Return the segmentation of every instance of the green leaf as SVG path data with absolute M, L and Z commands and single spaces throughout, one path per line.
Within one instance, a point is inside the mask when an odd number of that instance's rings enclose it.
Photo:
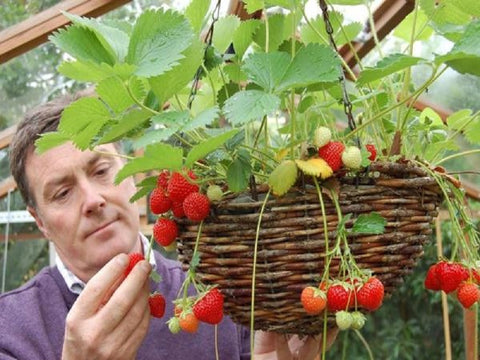
M 73 142 L 82 150 L 86 149 L 92 142 L 106 122 L 110 120 L 111 116 L 108 110 L 102 102 L 102 101 L 94 97 L 85 97 L 77 100 L 66 107 L 62 114 L 58 129 L 62 133 L 70 137 Z
M 447 121 L 446 122 L 449 128 L 453 130 L 463 130 L 468 124 L 472 119 L 472 109 L 463 109 L 458 111 L 457 111 L 447 117 Z
M 354 224 L 351 231 L 355 234 L 382 234 L 385 230 L 385 226 L 387 223 L 386 219 L 382 217 L 379 213 L 375 212 L 371 212 L 370 214 L 363 214 L 359 215 Z
M 288 192 L 291 187 L 295 182 L 297 178 L 297 166 L 293 160 L 286 160 L 277 166 L 271 173 L 268 179 L 268 183 L 271 188 L 274 195 L 281 196 Z
M 428 19 L 424 12 L 419 9 L 416 14 L 413 12 L 407 15 L 402 21 L 394 30 L 393 35 L 406 41 L 410 43 L 413 26 L 415 20 L 415 34 L 414 39 L 415 41 L 422 40 L 428 40 L 432 35 L 434 31 L 433 31 L 432 27 L 428 26 Z
M 142 198 L 147 196 L 153 189 L 155 187 L 149 188 L 151 187 L 143 187 L 141 188 L 128 200 L 132 203 Z
M 443 62 L 460 73 L 464 74 L 466 73 L 480 76 L 480 35 L 480 20 L 468 24 L 463 35 L 455 44 L 450 52 L 445 55 L 437 56 L 435 60 L 437 64 Z
M 118 141 L 122 139 L 122 137 L 126 137 L 127 133 L 140 127 L 152 116 L 151 112 L 141 109 L 135 109 L 125 114 L 121 117 L 116 125 L 112 126 L 105 132 L 101 138 L 98 143 L 108 143 Z
M 222 145 L 228 140 L 234 136 L 239 130 L 237 129 L 233 129 L 229 131 L 217 136 L 211 138 L 193 147 L 188 154 L 185 163 L 186 168 L 191 168 L 194 163 L 199 160 L 203 158 L 210 153 L 215 150 Z
M 249 14 L 253 14 L 255 11 L 263 9 L 265 6 L 265 4 L 263 0 L 246 0 L 242 2 L 246 3 L 245 4 L 245 8 Z
M 361 33 L 363 29 L 363 25 L 359 22 L 353 22 L 343 26 L 343 30 L 339 30 L 339 31 L 335 36 L 335 41 L 338 47 L 352 41 L 353 40 Z
M 295 19 L 292 14 L 287 15 L 279 14 L 275 14 L 268 17 L 268 31 L 267 33 L 266 23 L 262 22 L 258 28 L 254 36 L 254 40 L 265 52 L 269 52 L 277 50 L 282 42 L 289 38 L 291 34 L 294 22 L 294 20 L 299 21 L 299 18 Z M 266 44 L 266 38 L 268 32 L 268 44 Z
M 183 129 L 181 130 L 186 132 L 200 128 L 204 128 L 209 125 L 219 117 L 219 113 L 220 111 L 218 107 L 213 107 L 205 110 L 200 113 L 191 121 L 184 125 Z
M 225 101 L 223 110 L 227 119 L 235 126 L 243 124 L 255 120 L 260 120 L 265 116 L 277 110 L 280 105 L 280 100 L 276 95 L 270 94 L 257 90 L 248 90 L 244 91 L 240 91 L 236 93 L 231 97 Z
M 420 0 L 420 4 L 422 9 L 431 21 L 440 24 L 464 24 L 468 23 L 471 19 L 471 15 L 464 12 L 462 5 L 453 1 L 443 1 L 439 3 L 435 0 Z
M 114 55 L 107 49 L 106 49 L 98 38 L 94 31 L 77 25 L 71 25 L 66 28 L 61 29 L 53 33 L 53 35 L 49 36 L 49 40 L 64 52 L 69 54 L 75 59 L 87 62 L 92 62 L 97 64 L 106 63 L 110 65 L 113 65 L 115 61 Z
M 329 3 L 330 4 L 343 5 L 362 5 L 366 2 L 363 0 L 330 0 Z
M 183 152 L 182 148 L 172 146 L 168 144 L 158 143 L 146 147 L 145 152 L 143 157 L 137 157 L 127 163 L 117 174 L 115 181 L 117 185 L 126 178 L 135 174 L 155 170 L 163 169 L 178 170 L 182 168 Z
M 73 61 L 65 61 L 61 63 L 57 69 L 59 73 L 71 79 L 84 82 L 98 82 L 110 75 L 105 72 L 105 64 L 98 64 L 91 61 L 85 61 L 75 60 Z
M 128 34 L 118 28 L 109 26 L 100 22 L 96 19 L 92 19 L 63 12 L 63 14 L 75 24 L 86 28 L 94 32 L 100 42 L 107 51 L 115 57 L 117 61 L 122 62 L 124 59 L 127 53 L 129 38 Z
M 245 61 L 245 63 L 242 69 L 247 75 L 250 80 L 260 86 L 267 92 L 271 92 L 278 84 L 286 72 L 290 63 L 290 58 L 289 54 L 282 52 L 272 52 L 270 53 L 255 53 L 249 56 Z
M 104 79 L 100 81 L 96 87 L 96 92 L 105 103 L 117 114 L 125 110 L 129 107 L 134 104 L 133 100 L 130 96 L 126 88 L 124 83 L 121 79 L 116 76 L 112 76 Z
M 218 19 L 214 26 L 212 41 L 213 46 L 221 53 L 224 53 L 232 42 L 234 33 L 240 24 L 240 19 L 236 16 L 230 15 Z
M 253 36 L 256 31 L 260 25 L 261 21 L 257 19 L 248 19 L 241 22 L 233 35 L 233 45 L 235 53 L 239 59 L 241 59 L 251 44 L 253 40 Z
M 282 91 L 298 87 L 304 87 L 312 84 L 338 81 L 341 74 L 341 64 L 337 56 L 332 49 L 324 45 L 316 44 L 312 43 L 300 49 L 293 59 L 286 73 L 278 86 L 277 91 Z
M 39 138 L 35 142 L 36 152 L 41 154 L 55 147 L 63 144 L 68 141 L 69 141 L 69 137 L 59 132 L 48 132 L 41 134 Z
M 202 30 L 206 15 L 209 9 L 210 5 L 210 0 L 191 0 L 189 4 L 185 10 L 185 15 L 195 32 L 198 33 Z
M 464 131 L 466 139 L 472 144 L 475 145 L 480 145 L 480 130 L 479 132 L 480 126 L 480 118 L 477 117 L 477 118 L 468 124 Z
M 163 141 L 167 141 L 170 138 L 176 133 L 176 129 L 168 128 L 162 128 L 158 129 L 150 129 L 139 138 L 135 139 L 132 145 L 135 150 L 142 149 L 147 146 L 153 144 Z
M 184 125 L 188 123 L 190 119 L 190 115 L 188 111 L 184 110 L 185 111 L 166 111 L 156 115 L 152 119 L 152 123 L 158 125 L 163 125 L 176 131 L 179 131 Z
M 179 60 L 183 58 L 182 52 L 190 45 L 193 37 L 193 32 L 186 18 L 179 14 L 173 11 L 164 11 L 160 9 L 158 10 L 148 10 L 142 13 L 136 22 L 132 32 L 128 52 L 126 59 L 128 63 L 137 65 L 136 75 L 147 77 L 157 76 L 167 71 L 177 64 Z
M 241 156 L 237 156 L 234 160 L 230 165 L 227 170 L 227 181 L 229 190 L 233 192 L 239 192 L 244 190 L 248 187 L 249 181 L 250 176 L 252 171 L 250 163 L 247 159 Z
M 426 62 L 426 60 L 421 58 L 411 56 L 402 54 L 393 54 L 378 62 L 375 67 L 371 68 L 366 68 L 361 72 L 357 82 L 360 86 L 365 84 L 385 77 L 396 72 L 403 70 L 412 66 L 420 64 Z
M 192 44 L 184 51 L 185 57 L 177 62 L 179 63 L 171 69 L 158 76 L 152 77 L 148 79 L 150 85 L 153 91 L 158 98 L 161 104 L 164 104 L 175 94 L 186 87 L 185 86 L 191 82 L 197 70 L 202 64 L 204 49 L 203 43 L 199 40 L 193 40 Z

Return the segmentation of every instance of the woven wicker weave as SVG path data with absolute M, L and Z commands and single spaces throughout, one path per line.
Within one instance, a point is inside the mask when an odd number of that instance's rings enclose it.
M 255 292 L 255 329 L 301 334 L 319 334 L 323 327 L 323 317 L 306 315 L 299 301 L 301 290 L 308 285 L 317 285 L 322 274 L 325 254 L 325 244 L 322 213 L 315 187 L 305 186 L 278 198 L 270 197 L 259 228 Z M 423 245 L 429 239 L 439 203 L 441 199 L 433 178 L 428 177 L 421 168 L 409 164 L 376 162 L 371 165 L 368 173 L 356 178 L 342 177 L 339 199 L 343 215 L 352 213 L 352 219 L 345 225 L 348 230 L 358 215 L 375 211 L 381 214 L 387 221 L 385 233 L 377 235 L 348 235 L 348 242 L 359 267 L 371 269 L 385 285 L 385 291 L 388 295 L 401 283 L 404 276 L 411 273 L 418 259 L 423 253 Z M 258 187 L 258 201 L 245 196 L 226 198 L 214 206 L 211 216 L 204 221 L 198 248 L 202 258 L 196 270 L 198 280 L 208 284 L 218 284 L 225 297 L 225 311 L 237 323 L 250 326 L 251 283 L 255 240 L 260 212 L 267 188 Z M 196 241 L 198 226 L 182 220 L 177 250 L 181 261 L 187 270 Z M 325 204 L 330 248 L 334 244 L 338 220 L 334 205 L 327 196 L 323 196 Z M 338 262 L 333 259 L 329 274 L 333 276 L 338 272 Z

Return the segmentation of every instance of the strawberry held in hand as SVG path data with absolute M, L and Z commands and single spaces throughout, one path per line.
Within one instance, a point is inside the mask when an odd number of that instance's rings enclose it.
M 133 253 L 129 254 L 129 263 L 127 267 L 124 272 L 124 275 L 127 276 L 132 270 L 137 263 L 143 260 L 144 260 L 144 258 L 143 254 L 139 253 Z
M 213 288 L 206 293 L 197 300 L 193 307 L 193 312 L 197 319 L 203 322 L 210 324 L 216 324 L 220 323 L 223 317 L 223 309 L 224 299 L 222 294 L 217 288 Z

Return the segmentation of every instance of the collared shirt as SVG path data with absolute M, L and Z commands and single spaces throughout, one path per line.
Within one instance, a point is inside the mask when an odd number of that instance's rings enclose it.
M 72 272 L 68 269 L 58 255 L 56 252 L 55 257 L 55 261 L 59 271 L 66 283 L 70 291 L 76 294 L 80 294 L 85 287 L 85 283 L 81 280 Z M 140 238 L 142 243 L 142 249 L 144 254 L 147 254 L 149 249 L 150 244 L 148 240 L 143 234 L 139 233 Z M 156 262 L 154 256 L 150 256 L 149 262 L 154 270 L 156 269 Z

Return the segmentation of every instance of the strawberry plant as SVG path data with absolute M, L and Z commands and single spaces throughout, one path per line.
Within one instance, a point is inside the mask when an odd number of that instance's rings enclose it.
M 376 63 L 361 66 L 357 74 L 337 52 L 337 46 L 352 41 L 362 30 L 358 23 L 348 23 L 334 5 L 344 1 L 319 2 L 322 14 L 308 18 L 303 1 L 245 2 L 247 12 L 263 11 L 263 18 L 243 21 L 232 15 L 221 17 L 215 8 L 204 43 L 199 39 L 210 13 L 200 0 L 193 0 L 184 12 L 148 9 L 129 27 L 66 14 L 73 24 L 51 36 L 51 41 L 71 56 L 58 69 L 65 76 L 94 85 L 96 96 L 79 98 L 65 110 L 57 132 L 45 135 L 36 143 L 40 152 L 69 140 L 81 149 L 92 149 L 105 142 L 128 141 L 143 154 L 129 157 L 115 181 L 137 174 L 145 174 L 132 201 L 150 193 L 150 209 L 160 216 L 153 228 L 155 239 L 165 247 L 177 239 L 183 243 L 178 253 L 188 271 L 186 285 L 196 286 L 200 301 L 209 285 L 225 296 L 225 309 L 235 321 L 260 329 L 312 334 L 327 330 L 327 325 L 339 321 L 343 328 L 362 328 L 367 311 L 376 311 L 401 280 L 413 267 L 429 234 L 440 201 L 450 215 L 452 227 L 452 251 L 448 259 L 442 258 L 427 275 L 426 288 L 466 294 L 464 304 L 474 304 L 479 292 L 472 279 L 478 271 L 480 237 L 463 202 L 464 192 L 458 176 L 442 166 L 449 160 L 478 153 L 480 118 L 468 108 L 457 112 L 444 121 L 433 109 L 415 110 L 414 103 L 447 69 L 479 76 L 480 11 L 474 0 L 468 0 L 460 7 L 456 1 L 419 0 L 410 19 L 408 42 L 402 51 L 387 53 L 377 44 L 381 56 Z M 184 309 L 168 321 L 173 332 L 195 330 L 202 313 L 185 292 L 179 299 Z M 424 29 L 453 41 L 450 50 L 427 57 L 417 56 L 413 51 Z M 302 307 L 302 290 L 311 286 L 326 294 L 326 311 L 315 311 Z M 265 316 L 281 320 L 273 325 L 255 314 L 259 306 L 254 294 L 268 289 L 258 297 L 273 295 Z M 420 85 L 412 80 L 412 69 L 421 66 L 428 69 L 428 76 Z M 229 288 L 228 280 L 210 284 L 229 271 L 240 279 L 238 287 Z M 457 145 L 459 140 L 470 143 L 475 148 L 462 153 Z M 276 301 L 286 292 L 288 306 L 280 308 Z M 211 255 L 219 249 L 226 249 L 233 254 Z M 286 312 L 299 321 L 282 321 Z M 205 248 L 218 235 L 214 250 Z M 282 322 L 295 324 L 293 328 L 282 328 Z M 210 324 L 222 320 L 217 312 Z M 403 253 L 400 261 L 391 254 Z M 171 222 L 179 223 L 179 233 Z M 349 1 L 356 6 L 364 1 Z

